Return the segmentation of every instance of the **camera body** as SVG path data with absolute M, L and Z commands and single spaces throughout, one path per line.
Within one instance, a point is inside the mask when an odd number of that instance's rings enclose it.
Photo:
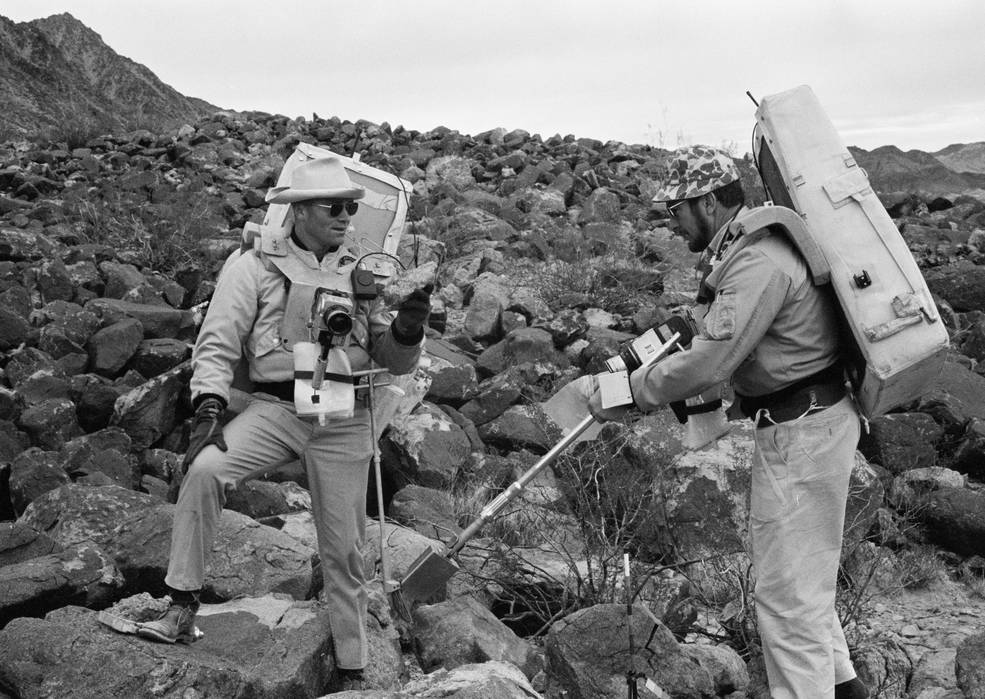
M 680 334 L 679 345 L 683 347 L 689 344 L 694 334 L 693 323 L 681 316 L 671 316 L 668 320 L 651 328 L 636 338 L 625 343 L 620 349 L 618 354 L 605 361 L 605 368 L 611 373 L 623 371 L 631 373 L 647 362 L 651 357 L 658 353 L 663 345 L 676 333 Z
M 341 340 L 351 332 L 353 324 L 351 312 L 352 304 L 347 294 L 335 290 L 324 288 L 318 288 L 314 296 L 310 318 L 311 337 L 313 341 L 326 345 L 340 344 Z

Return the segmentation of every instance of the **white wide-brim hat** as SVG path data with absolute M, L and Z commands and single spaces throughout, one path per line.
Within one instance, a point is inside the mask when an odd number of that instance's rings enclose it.
M 298 165 L 290 174 L 289 185 L 273 187 L 267 193 L 265 199 L 267 203 L 287 204 L 312 199 L 358 199 L 364 197 L 365 191 L 362 187 L 354 185 L 350 179 L 341 160 L 336 157 L 321 157 Z

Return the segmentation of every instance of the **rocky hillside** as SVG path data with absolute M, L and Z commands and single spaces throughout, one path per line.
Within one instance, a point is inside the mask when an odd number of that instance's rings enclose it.
M 413 183 L 409 223 L 399 255 L 409 269 L 386 288 L 391 299 L 437 276 L 428 358 L 381 439 L 388 518 L 385 536 L 398 580 L 427 542 L 446 541 L 558 438 L 540 405 L 577 376 L 597 371 L 624 341 L 694 296 L 693 257 L 648 203 L 663 174 L 664 153 L 647 147 L 497 129 L 473 136 L 442 128 L 426 132 L 335 118 L 307 120 L 257 114 L 213 116 L 167 132 L 136 131 L 94 138 L 80 146 L 12 140 L 0 146 L 0 577 L 0 691 L 27 697 L 71 684 L 81 696 L 175 695 L 206 686 L 217 696 L 318 696 L 335 686 L 331 664 L 320 662 L 331 642 L 321 609 L 306 477 L 296 464 L 234 493 L 227 504 L 200 625 L 206 634 L 194 651 L 147 644 L 97 625 L 95 611 L 111 605 L 128 618 L 148 618 L 160 604 L 141 593 L 161 594 L 172 510 L 164 495 L 187 442 L 189 351 L 218 267 L 246 221 L 262 219 L 264 194 L 295 145 L 302 141 L 352 153 Z M 416 607 L 405 622 L 378 592 L 373 606 L 372 697 L 448 691 L 457 682 L 489 687 L 489 696 L 623 696 L 628 640 L 619 561 L 625 548 L 634 552 L 636 669 L 676 697 L 762 697 L 763 680 L 742 570 L 751 429 L 742 422 L 709 450 L 686 452 L 681 428 L 665 410 L 626 426 L 612 425 L 548 469 L 511 512 L 491 523 L 466 549 L 442 601 Z M 882 197 L 921 263 L 952 336 L 955 352 L 934 390 L 896 414 L 875 420 L 858 456 L 849 513 L 842 602 L 860 674 L 885 697 L 907 697 L 916 685 L 973 697 L 983 650 L 957 608 L 929 605 L 919 628 L 891 609 L 898 594 L 957 585 L 966 610 L 982 591 L 985 521 L 985 204 L 971 197 L 943 198 L 902 191 Z M 266 638 L 262 663 L 231 662 L 229 653 Z M 379 562 L 379 526 L 370 522 L 366 561 Z M 183 674 L 159 678 L 159 668 L 178 666 Z
M 151 644 L 99 624 L 98 610 L 139 622 L 159 612 L 173 512 L 165 496 L 187 442 L 189 354 L 218 269 L 248 221 L 262 220 L 264 195 L 298 142 L 352 154 L 411 182 L 410 219 L 398 254 L 406 268 L 383 292 L 392 301 L 424 281 L 437 280 L 425 363 L 401 384 L 406 396 L 387 406 L 381 447 L 387 519 L 382 536 L 398 581 L 424 547 L 448 541 L 557 440 L 560 429 L 545 415 L 544 402 L 616 353 L 622 343 L 694 298 L 694 259 L 649 201 L 664 176 L 665 151 L 643 146 L 497 129 L 470 136 L 444 127 L 424 132 L 362 121 L 219 113 L 162 128 L 116 129 L 86 136 L 53 129 L 46 138 L 0 140 L 0 697 L 65 696 L 193 696 L 318 697 L 337 689 L 305 473 L 296 462 L 229 493 L 198 625 L 205 634 L 192 648 Z M 626 424 L 613 424 L 560 459 L 463 550 L 460 572 L 427 603 L 405 608 L 374 583 L 369 623 L 371 691 L 347 696 L 625 697 L 627 671 L 638 673 L 642 696 L 765 698 L 745 546 L 752 431 L 746 420 L 704 450 L 686 451 L 683 428 L 664 410 Z M 985 205 L 977 196 L 976 145 L 947 148 L 938 157 L 890 148 L 856 152 L 928 280 L 954 346 L 943 374 L 925 397 L 872 422 L 855 459 L 839 603 L 857 668 L 875 696 L 891 699 L 985 697 L 985 638 L 978 627 L 985 607 Z M 11 62 L 25 76 L 47 55 L 52 80 L 70 63 L 108 87 L 98 51 L 61 59 L 52 47 L 77 45 L 88 30 L 64 16 L 13 26 L 45 47 Z M 380 525 L 369 520 L 365 562 L 380 568 Z M 633 616 L 626 613 L 621 556 L 632 552 Z M 762 198 L 750 161 L 739 164 L 753 201 Z M 0 57 L 19 56 L 4 39 Z
M 4 102 L 0 115 L 0 134 L 40 134 L 48 128 L 62 134 L 72 129 L 94 131 L 121 131 L 140 127 L 158 130 L 173 128 L 216 111 L 216 107 L 202 100 L 186 97 L 158 79 L 148 68 L 118 54 L 103 42 L 99 35 L 68 14 L 64 13 L 28 22 L 16 23 L 0 15 L 0 89 Z

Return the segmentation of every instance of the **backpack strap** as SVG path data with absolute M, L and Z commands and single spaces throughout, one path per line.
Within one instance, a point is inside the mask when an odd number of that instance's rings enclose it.
M 794 210 L 781 206 L 767 205 L 754 208 L 730 224 L 730 232 L 735 238 L 747 235 L 764 228 L 781 230 L 791 241 L 803 257 L 811 274 L 814 286 L 820 286 L 830 282 L 830 267 L 819 245 L 810 232 L 801 216 Z

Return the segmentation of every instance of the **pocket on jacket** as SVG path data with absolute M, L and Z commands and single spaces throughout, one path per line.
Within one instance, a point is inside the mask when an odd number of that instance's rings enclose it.
M 705 320 L 705 331 L 710 340 L 727 340 L 732 338 L 735 332 L 736 300 L 735 292 L 731 290 L 720 291 L 711 306 Z
M 272 352 L 281 346 L 279 333 L 271 331 L 261 334 L 252 336 L 248 343 L 251 354 L 256 358 L 262 357 Z

